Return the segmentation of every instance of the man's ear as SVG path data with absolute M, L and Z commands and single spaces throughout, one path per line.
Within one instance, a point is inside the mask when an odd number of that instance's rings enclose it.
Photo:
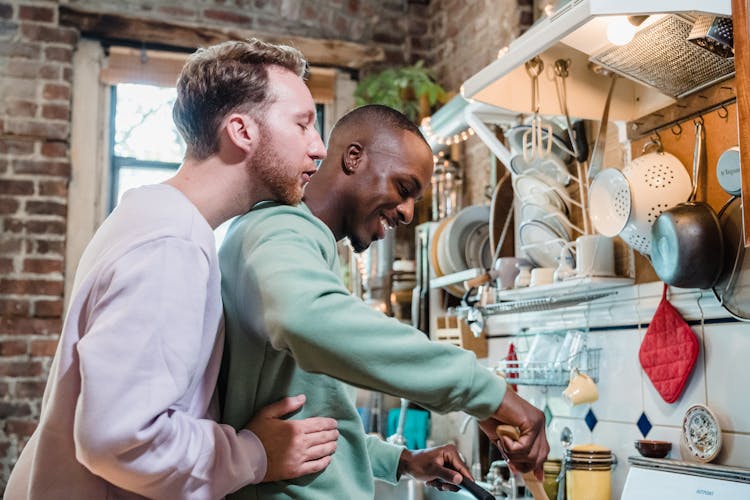
M 258 143 L 259 128 L 257 122 L 248 115 L 239 113 L 232 113 L 226 118 L 225 127 L 227 137 L 232 144 L 241 150 L 246 154 L 250 154 L 257 147 Z
M 363 146 L 359 143 L 355 143 L 348 144 L 343 156 L 342 167 L 346 175 L 351 175 L 355 173 L 363 160 Z

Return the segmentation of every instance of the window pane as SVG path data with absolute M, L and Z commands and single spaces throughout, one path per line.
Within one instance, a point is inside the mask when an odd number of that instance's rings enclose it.
M 175 174 L 175 169 L 159 168 L 127 167 L 123 167 L 118 170 L 116 201 L 119 203 L 123 195 L 127 190 L 149 184 L 154 184 L 162 182 Z
M 114 154 L 121 157 L 128 157 L 143 160 L 181 163 L 184 155 L 185 145 L 172 119 L 172 109 L 176 96 L 176 89 L 136 84 L 119 84 L 116 89 L 116 104 Z

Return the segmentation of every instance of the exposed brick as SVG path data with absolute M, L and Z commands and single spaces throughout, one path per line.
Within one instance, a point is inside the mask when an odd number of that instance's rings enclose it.
M 39 189 L 39 194 L 45 196 L 67 197 L 68 187 L 68 182 L 60 180 L 51 180 L 47 181 L 39 181 L 38 185 Z M 46 143 L 49 144 L 66 144 L 64 143 Z M 44 147 L 43 152 L 44 154 Z
M 34 258 L 26 258 L 23 262 L 23 272 L 35 274 L 40 274 L 61 273 L 64 269 L 64 262 L 61 260 Z
M 63 67 L 63 73 L 62 77 L 63 81 L 70 83 L 72 83 L 73 75 L 73 71 L 71 66 L 67 66 Z
M 0 179 L 0 193 L 12 195 L 29 195 L 34 193 L 34 185 L 32 181 L 22 180 L 10 180 Z
M 60 334 L 62 323 L 61 319 L 34 318 L 6 317 L 0 316 L 0 334 L 5 335 L 41 335 Z
M 31 79 L 36 78 L 39 74 L 40 68 L 42 67 L 42 63 L 36 60 L 18 59 L 11 59 L 5 68 L 5 74 L 10 77 L 26 78 Z
M 62 298 L 57 300 L 42 300 L 34 301 L 34 309 L 33 316 L 38 317 L 53 318 L 62 316 L 64 304 Z
M 242 25 L 250 23 L 251 19 L 250 17 L 232 12 L 213 9 L 205 9 L 203 13 L 202 17 L 221 22 Z
M 56 141 L 46 141 L 42 144 L 41 151 L 42 155 L 48 157 L 52 157 L 56 158 L 61 157 L 67 157 L 68 153 L 68 145 L 66 142 Z
M 54 27 L 36 24 L 25 24 L 21 26 L 21 32 L 26 39 L 33 41 L 38 41 L 48 43 L 59 43 L 73 46 L 77 42 L 78 36 L 76 31 L 68 28 Z
M 65 246 L 64 241 L 52 241 L 44 239 L 38 239 L 34 241 L 33 252 L 44 255 L 48 254 L 52 254 L 63 255 L 65 251 Z
M 27 213 L 35 215 L 54 215 L 65 216 L 67 212 L 67 203 L 62 203 L 50 201 L 41 201 L 31 200 L 26 203 L 26 209 Z
M 9 385 L 7 382 L 0 381 L 0 397 L 4 396 L 9 394 L 10 390 Z
M 38 77 L 42 79 L 53 80 L 60 80 L 62 73 L 62 66 L 57 64 L 45 64 L 40 67 L 38 74 Z
M 28 232 L 34 234 L 47 234 L 66 235 L 66 227 L 65 223 L 60 221 L 38 220 L 30 220 L 25 223 L 25 226 Z
M 0 298 L 0 314 L 15 316 L 28 316 L 31 309 L 30 301 L 22 299 L 8 299 Z
M 8 357 L 15 356 L 19 356 L 27 354 L 28 350 L 28 342 L 21 340 L 9 340 L 5 341 L 0 341 L 0 356 Z
M 48 83 L 43 86 L 42 96 L 48 100 L 70 100 L 70 89 L 68 85 L 60 84 Z
M 11 361 L 0 359 L 0 376 L 17 377 L 34 377 L 42 374 L 42 366 L 41 362 L 35 361 Z
M 25 380 L 21 381 L 16 381 L 14 395 L 19 398 L 41 398 L 45 389 L 46 383 L 43 381 L 28 381 Z
M 2 228 L 4 232 L 9 233 L 21 233 L 25 227 L 25 223 L 23 219 L 19 218 L 11 217 L 6 217 L 2 222 Z
M 44 49 L 45 59 L 48 61 L 54 61 L 66 63 L 72 63 L 73 52 L 71 48 L 63 47 L 48 47 Z
M 0 257 L 0 274 L 7 274 L 12 272 L 14 268 L 13 259 L 9 257 Z
M 6 154 L 14 156 L 29 155 L 34 153 L 34 141 L 20 140 L 6 137 L 4 138 L 0 138 L 0 154 Z
M 20 174 L 28 174 L 43 175 L 67 177 L 70 176 L 70 163 L 66 161 L 54 161 L 20 160 L 16 160 L 12 163 L 14 172 Z
M 39 59 L 41 55 L 41 45 L 37 43 L 19 42 L 4 42 L 0 44 L 0 56 L 15 57 L 34 59 Z
M 5 3 L 1 3 L 3 4 L 0 4 L 0 19 L 11 19 L 13 15 L 13 6 Z
M 16 213 L 20 205 L 17 199 L 12 198 L 8 197 L 0 197 L 0 215 L 5 215 L 12 214 Z
M 58 343 L 57 339 L 52 340 L 48 339 L 36 339 L 31 341 L 30 346 L 30 352 L 32 356 L 43 356 L 50 357 L 54 356 Z
M 0 401 L 0 418 L 4 419 L 4 418 L 16 416 L 16 417 L 31 416 L 31 409 L 28 403 L 24 402 Z
M 36 119 L 9 119 L 4 124 L 4 129 L 6 133 L 16 135 L 37 137 L 39 138 L 64 140 L 68 138 L 69 132 L 69 123 L 51 122 L 35 120 Z
M 35 117 L 38 107 L 36 103 L 27 101 L 15 100 L 6 100 L 6 112 L 11 115 L 18 117 Z
M 5 433 L 10 435 L 30 437 L 38 425 L 36 420 L 29 420 L 7 419 L 5 426 Z
M 42 117 L 49 119 L 56 120 L 69 120 L 70 116 L 70 108 L 67 104 L 65 105 L 44 105 L 42 108 Z
M 158 10 L 160 13 L 166 16 L 173 17 L 192 18 L 196 16 L 196 11 L 192 9 L 185 8 L 180 6 L 161 6 Z
M 17 254 L 21 251 L 23 244 L 23 240 L 16 238 L 11 238 L 7 235 L 3 235 L 0 239 L 0 254 L 9 254 L 13 255 Z
M 39 280 L 27 279 L 23 280 L 2 278 L 0 281 L 0 294 L 35 295 L 43 295 L 62 296 L 64 284 L 61 280 Z
M 4 100 L 14 99 L 19 100 L 34 101 L 38 99 L 37 92 L 38 86 L 35 77 L 31 78 L 26 78 L 8 77 L 0 80 L 0 92 L 2 92 Z
M 53 22 L 55 11 L 50 7 L 41 7 L 25 5 L 21 5 L 19 8 L 19 19 L 24 20 L 43 22 Z

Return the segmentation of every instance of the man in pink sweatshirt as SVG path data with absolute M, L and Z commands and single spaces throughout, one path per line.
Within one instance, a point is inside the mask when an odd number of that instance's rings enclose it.
M 316 107 L 303 79 L 307 64 L 298 50 L 254 40 L 219 44 L 191 55 L 180 76 L 174 118 L 188 146 L 185 159 L 176 175 L 164 183 L 131 190 L 95 234 L 80 260 L 61 335 L 44 396 L 39 425 L 12 471 L 5 499 L 103 499 L 108 498 L 217 499 L 247 484 L 291 478 L 325 469 L 335 448 L 338 435 L 335 419 L 315 417 L 303 420 L 286 420 L 279 418 L 302 407 L 305 397 L 287 398 L 260 411 L 243 430 L 217 423 L 214 393 L 224 341 L 219 269 L 212 230 L 225 220 L 248 211 L 258 200 L 269 199 L 298 204 L 304 185 L 315 171 L 315 160 L 325 157 L 324 145 L 314 127 Z

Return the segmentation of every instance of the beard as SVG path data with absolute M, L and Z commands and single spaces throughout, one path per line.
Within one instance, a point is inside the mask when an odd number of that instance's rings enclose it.
M 259 182 L 269 192 L 271 199 L 285 204 L 296 205 L 302 200 L 303 190 L 301 183 L 301 173 L 298 165 L 294 165 L 290 162 L 272 146 L 265 129 L 261 128 L 259 136 L 259 148 L 249 161 L 248 166 L 254 174 L 254 182 Z

